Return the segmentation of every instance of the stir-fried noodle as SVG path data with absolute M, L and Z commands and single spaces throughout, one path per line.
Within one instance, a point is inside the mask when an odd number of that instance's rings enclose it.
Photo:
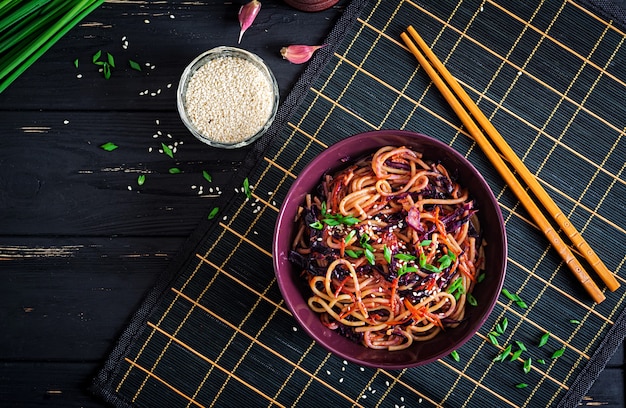
M 483 246 L 474 203 L 466 190 L 456 183 L 446 169 L 440 164 L 424 161 L 421 154 L 409 148 L 386 146 L 334 175 L 326 175 L 316 190 L 307 196 L 296 221 L 299 226 L 289 259 L 301 268 L 310 288 L 309 307 L 319 314 L 323 324 L 370 348 L 396 350 L 408 347 L 415 341 L 429 340 L 446 328 L 457 326 L 464 318 L 467 305 L 475 301 L 471 293 L 484 267 Z

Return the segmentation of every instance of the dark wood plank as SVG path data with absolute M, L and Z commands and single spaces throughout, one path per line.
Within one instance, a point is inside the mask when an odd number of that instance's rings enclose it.
M 62 407 L 66 408 L 81 407 L 103 407 L 108 406 L 89 392 L 89 381 L 99 368 L 98 362 L 80 362 L 74 363 L 52 362 L 35 362 L 31 363 L 9 362 L 0 362 L 0 400 L 3 407 Z
M 3 170 L 0 176 L 0 202 L 2 225 L 0 229 L 4 235 L 133 235 L 188 236 L 200 218 L 205 217 L 228 185 L 246 153 L 245 149 L 215 151 L 197 140 L 186 131 L 175 113 L 115 112 L 50 112 L 40 116 L 22 112 L 0 112 L 0 133 L 5 136 L 0 154 L 0 162 Z M 158 152 L 162 143 L 171 144 L 180 143 L 173 159 Z M 120 147 L 110 153 L 98 147 L 107 142 L 113 142 Z M 146 178 L 143 187 L 137 184 L 138 174 L 144 174 Z M 204 180 L 202 170 L 209 172 L 213 182 Z M 181 174 L 169 174 L 169 168 L 181 169 Z
M 22 362 L 61 361 L 103 361 L 128 321 L 160 274 L 164 272 L 180 249 L 186 238 L 169 237 L 165 238 L 121 237 L 91 238 L 83 237 L 47 238 L 32 238 L 0 237 L 0 264 L 3 272 L 0 276 L 0 297 L 2 301 L 0 320 L 4 329 L 0 331 L 0 361 Z

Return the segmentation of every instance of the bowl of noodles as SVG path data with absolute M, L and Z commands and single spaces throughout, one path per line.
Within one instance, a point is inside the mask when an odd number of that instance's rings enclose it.
M 450 354 L 469 340 L 488 318 L 502 287 L 506 270 L 507 248 L 504 223 L 497 201 L 485 180 L 471 163 L 451 147 L 426 135 L 401 130 L 381 130 L 354 135 L 327 148 L 303 169 L 291 186 L 281 206 L 275 228 L 273 247 L 273 260 L 277 282 L 287 306 L 298 323 L 312 339 L 339 357 L 363 366 L 390 369 L 400 369 L 427 364 Z

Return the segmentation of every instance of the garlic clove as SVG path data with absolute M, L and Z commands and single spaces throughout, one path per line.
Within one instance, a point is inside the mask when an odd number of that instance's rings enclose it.
M 291 45 L 282 48 L 280 52 L 283 58 L 295 64 L 301 64 L 307 62 L 311 58 L 313 53 L 320 48 L 324 47 L 325 45 L 312 46 L 308 45 Z
M 253 0 L 248 3 L 240 8 L 238 15 L 240 26 L 240 32 L 239 36 L 238 43 L 240 43 L 243 35 L 246 30 L 251 26 L 259 12 L 261 7 L 261 3 L 257 0 Z

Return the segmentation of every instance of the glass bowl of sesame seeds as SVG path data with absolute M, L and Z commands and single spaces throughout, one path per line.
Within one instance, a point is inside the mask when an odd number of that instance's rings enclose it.
M 185 69 L 181 77 L 177 92 L 177 107 L 183 123 L 196 138 L 210 146 L 224 148 L 239 148 L 250 144 L 263 135 L 272 124 L 279 104 L 279 92 L 277 82 L 272 72 L 260 57 L 248 51 L 233 47 L 221 46 L 209 50 L 196 57 Z

